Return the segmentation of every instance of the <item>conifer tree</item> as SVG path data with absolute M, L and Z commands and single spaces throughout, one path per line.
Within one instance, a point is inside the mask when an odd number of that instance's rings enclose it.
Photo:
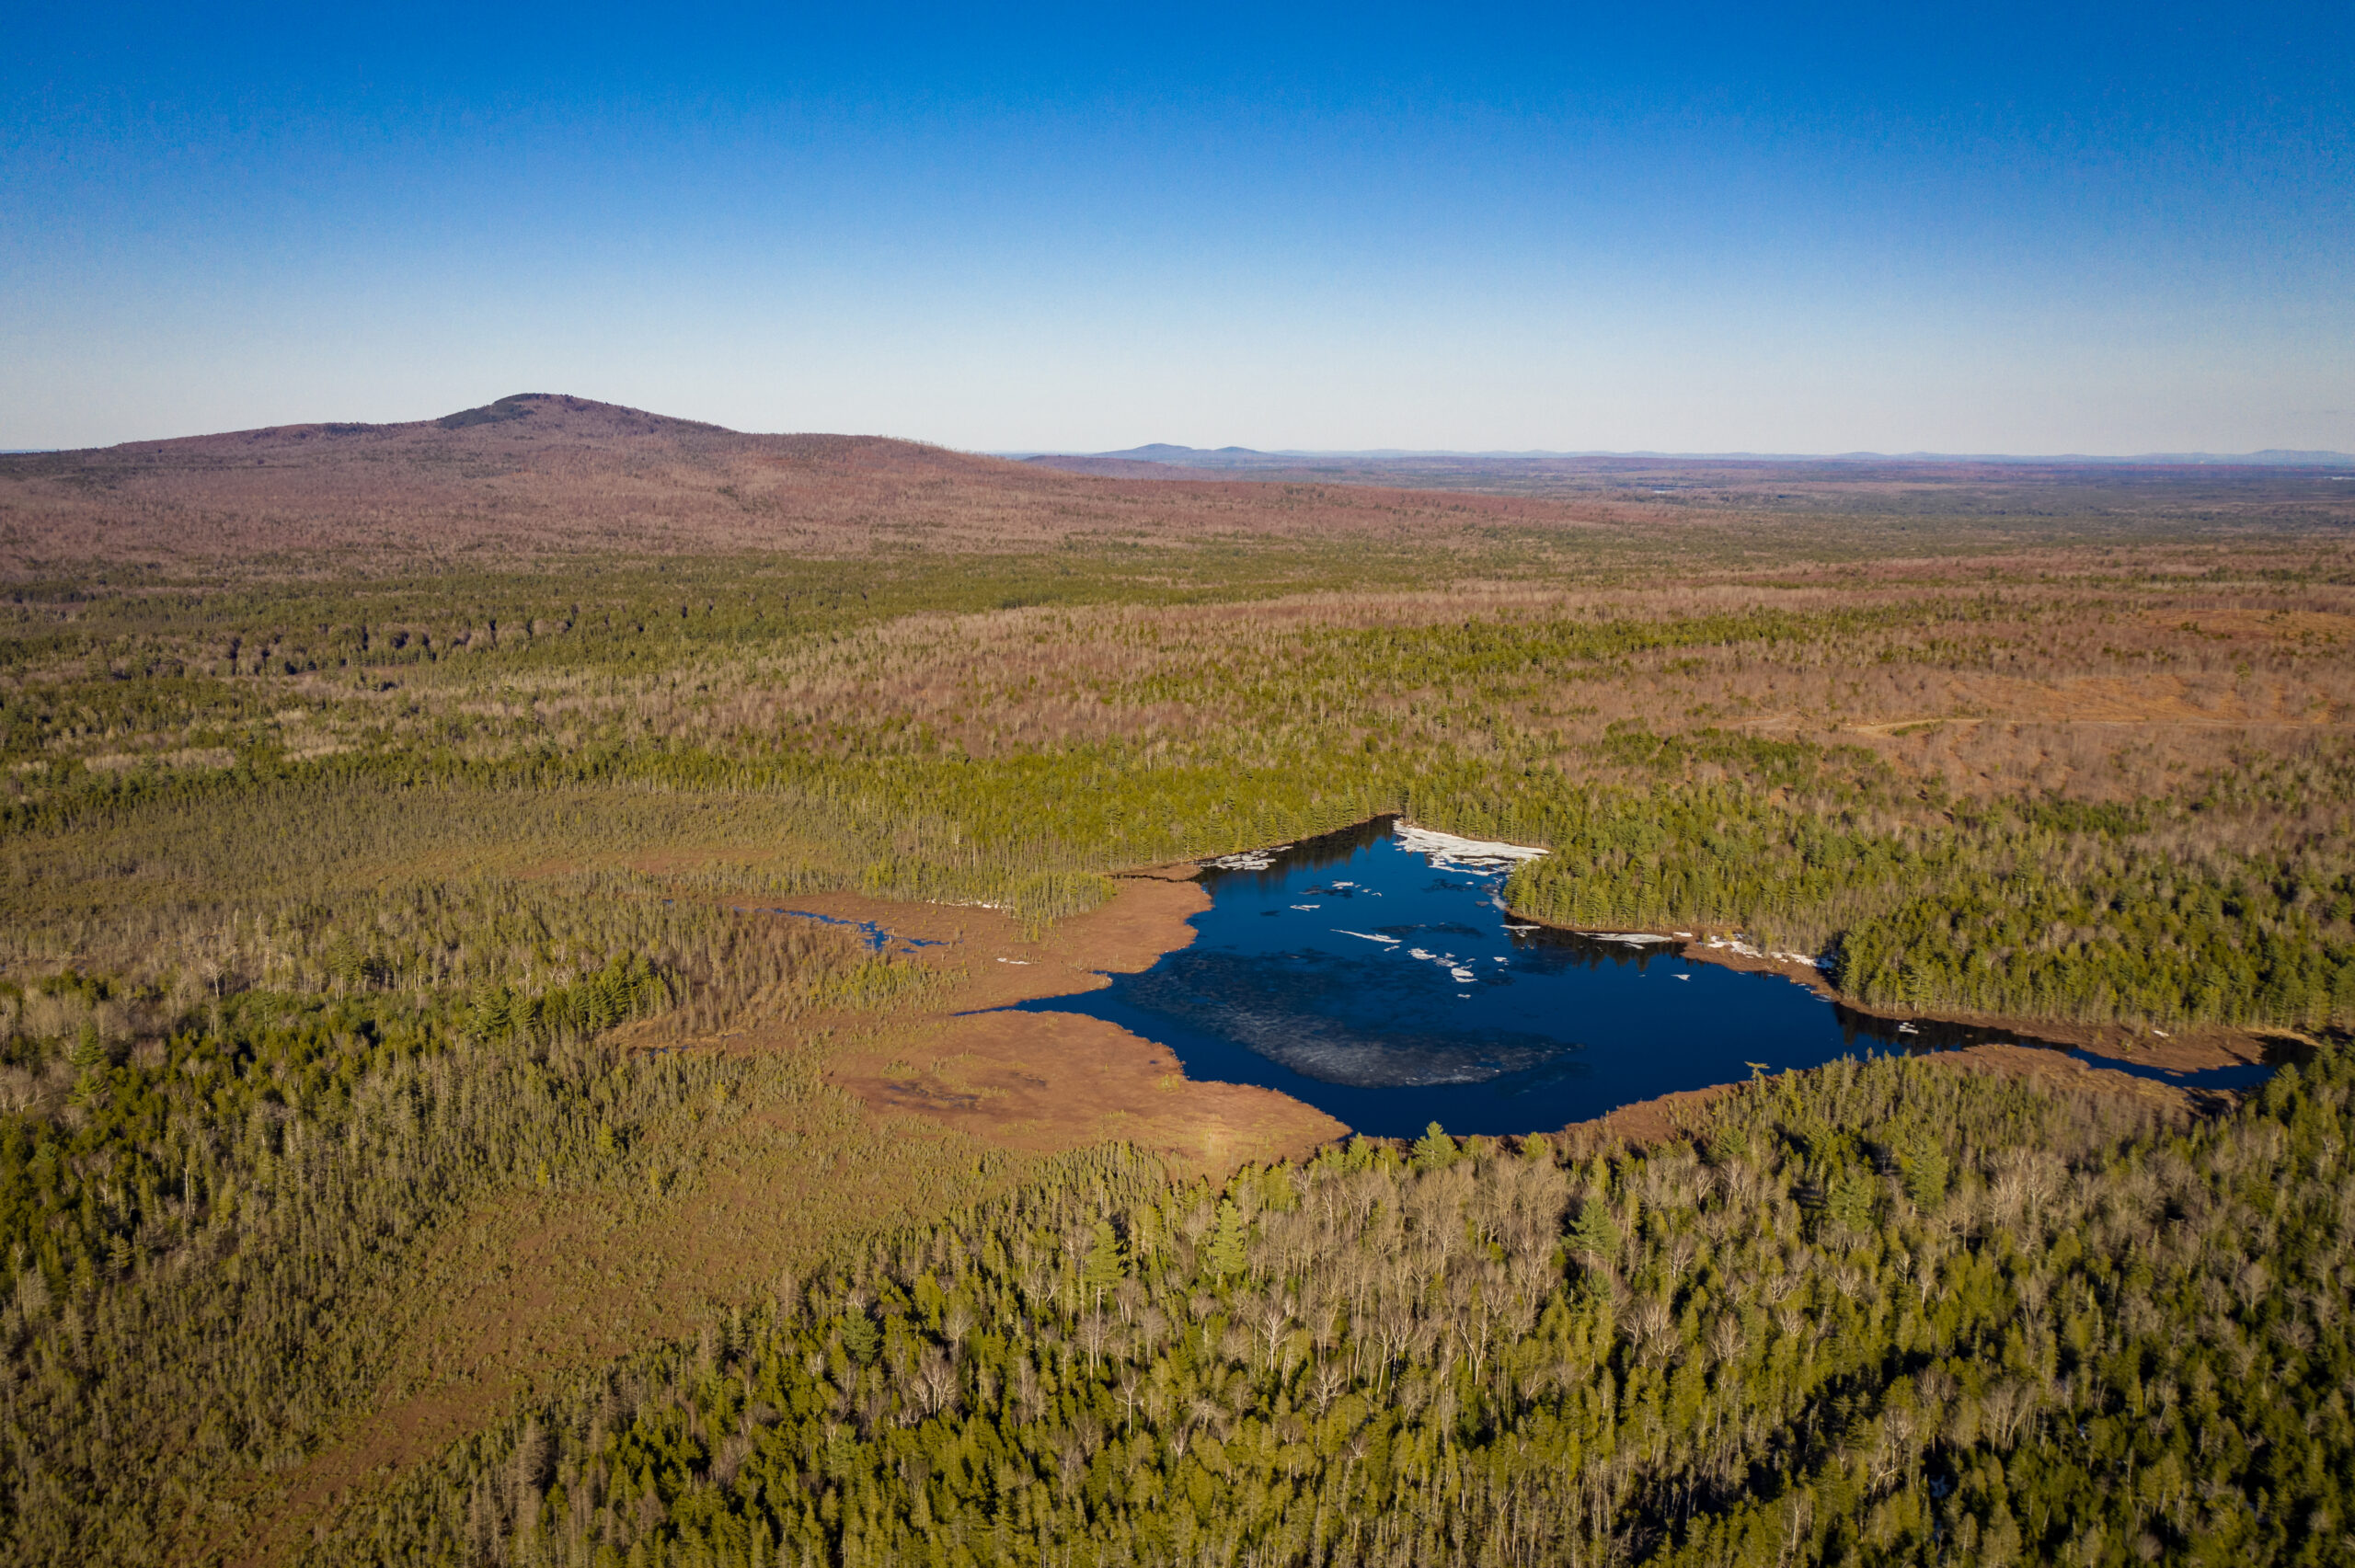
M 1248 1226 L 1233 1198 L 1222 1197 L 1217 1207 L 1215 1225 L 1206 1251 L 1207 1265 L 1212 1275 L 1221 1282 L 1240 1276 L 1246 1269 Z
M 1126 1250 L 1109 1219 L 1098 1219 L 1095 1225 L 1092 1243 L 1084 1266 L 1082 1281 L 1095 1305 L 1100 1308 L 1105 1293 L 1116 1287 L 1127 1273 Z
M 1598 1196 L 1589 1196 L 1581 1205 L 1579 1215 L 1568 1234 L 1571 1251 L 1593 1268 L 1606 1267 L 1617 1257 L 1622 1242 L 1622 1236 L 1605 1203 Z

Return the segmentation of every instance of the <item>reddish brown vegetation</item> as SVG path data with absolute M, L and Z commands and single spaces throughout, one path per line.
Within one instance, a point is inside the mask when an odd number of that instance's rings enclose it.
M 838 556 L 895 548 L 986 549 L 1034 546 L 1080 535 L 1146 542 L 1338 533 L 1397 539 L 1476 525 L 1567 526 L 1595 514 L 1557 503 L 1222 483 L 1122 485 L 879 436 L 746 434 L 578 398 L 534 394 L 437 420 L 389 425 L 304 425 L 0 459 L 0 571 L 24 572 L 69 562 L 158 563 L 301 556 L 305 572 L 333 562 L 412 569 L 426 562 L 586 551 L 697 553 L 773 550 Z
M 1189 1082 L 1169 1049 L 1085 1015 L 987 1011 L 1098 988 L 1100 973 L 1137 972 L 1194 939 L 1188 919 L 1209 904 L 1189 866 L 1123 879 L 1110 903 L 1029 936 L 1000 910 L 902 903 L 841 894 L 803 900 L 808 910 L 879 924 L 898 934 L 941 944 L 919 955 L 956 979 L 924 1008 L 875 1022 L 832 1056 L 828 1075 L 883 1114 L 908 1112 L 1010 1150 L 1048 1154 L 1113 1139 L 1153 1150 L 1175 1169 L 1221 1179 L 1243 1162 L 1302 1156 L 1348 1129 L 1320 1112 L 1271 1091 L 1234 1084 Z M 753 1036 L 752 1048 L 775 1048 L 779 1041 Z

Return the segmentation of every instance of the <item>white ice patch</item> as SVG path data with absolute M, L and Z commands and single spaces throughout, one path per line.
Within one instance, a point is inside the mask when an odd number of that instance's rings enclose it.
M 1418 960 L 1430 963 L 1447 971 L 1457 983 L 1474 983 L 1476 979 L 1476 974 L 1469 966 L 1472 960 L 1460 959 L 1455 955 L 1435 953 L 1418 947 L 1408 948 L 1408 956 Z
M 1832 967 L 1832 959 L 1795 952 L 1764 950 L 1748 942 L 1739 935 L 1728 938 L 1711 937 L 1702 944 L 1706 948 L 1729 951 L 1743 956 L 1764 958 L 1781 963 L 1799 965 L 1821 971 L 1829 971 Z
M 1385 944 L 1392 947 L 1399 946 L 1399 939 L 1381 934 L 1360 933 L 1340 928 L 1333 928 L 1338 934 L 1344 934 Z
M 1288 907 L 1292 910 L 1303 911 L 1312 911 L 1321 909 L 1321 905 L 1312 904 L 1296 904 Z
M 1665 936 L 1650 933 L 1592 933 L 1594 940 L 1637 945 L 1646 945 L 1666 943 L 1672 939 Z
M 1267 849 L 1248 851 L 1203 860 L 1198 864 L 1209 869 L 1261 871 L 1270 869 L 1274 863 L 1274 856 L 1294 846 L 1287 844 L 1273 846 Z
M 1394 825 L 1394 834 L 1401 848 L 1426 856 L 1435 869 L 1462 871 L 1494 872 L 1509 869 L 1513 864 L 1544 856 L 1545 850 L 1495 841 L 1475 841 L 1400 822 Z

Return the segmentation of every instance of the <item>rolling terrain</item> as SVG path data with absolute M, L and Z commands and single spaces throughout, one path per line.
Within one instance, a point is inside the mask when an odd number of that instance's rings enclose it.
M 308 424 L 66 452 L 0 456 L 0 566 L 25 573 L 85 563 L 317 572 L 325 563 L 355 571 L 530 560 L 570 553 L 702 555 L 752 551 L 845 557 L 913 551 L 1033 549 L 1071 539 L 1151 545 L 1228 538 L 1329 534 L 1380 539 L 1491 526 L 1571 527 L 1585 515 L 1560 506 L 1359 492 L 1285 494 L 1213 484 L 1193 488 L 1088 484 L 1038 467 L 885 438 L 836 435 L 754 436 L 570 396 L 522 395 L 433 420 L 395 425 Z
M 1735 509 L 1762 519 L 1830 512 L 1854 517 L 1936 517 L 1948 540 L 1965 519 L 1999 531 L 2025 522 L 2085 530 L 2150 527 L 2192 516 L 2206 524 L 2255 523 L 2265 528 L 2344 524 L 2355 511 L 2355 457 L 2335 452 L 2269 452 L 2241 459 L 2198 456 L 2116 459 L 1844 456 L 1798 457 L 1419 452 L 1263 452 L 1236 448 L 1204 450 L 1160 444 L 1103 454 L 1040 454 L 1023 461 L 1059 471 L 1137 479 L 1197 480 L 1212 475 L 1281 484 L 1347 484 L 1571 500 L 1614 500 L 1662 511 Z
M 2355 1550 L 2346 1183 L 2355 978 L 2355 500 L 2315 473 L 1771 465 L 1094 475 L 867 437 L 745 435 L 564 396 L 523 396 L 407 426 L 311 425 L 0 462 L 0 1555 L 25 1562 L 651 1563 L 2333 1562 Z M 1512 878 L 1514 908 L 1571 927 L 1715 932 L 1822 959 L 1826 989 L 1882 1013 L 2023 1022 L 2112 1055 L 2185 1065 L 2265 1051 L 2297 1064 L 2241 1102 L 1998 1050 L 1794 1072 L 1526 1139 L 1371 1143 L 1281 1095 L 1185 1080 L 1164 1050 L 1086 1017 L 986 1010 L 1084 989 L 1185 942 L 1191 863 L 1392 814 L 1552 851 Z

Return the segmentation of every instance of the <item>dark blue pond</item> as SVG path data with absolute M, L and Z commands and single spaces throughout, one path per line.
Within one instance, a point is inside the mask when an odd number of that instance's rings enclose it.
M 1267 1085 L 1321 1108 L 1362 1134 L 1406 1138 L 1435 1120 L 1454 1134 L 1505 1134 L 1553 1129 L 1664 1093 L 1745 1079 L 1755 1063 L 1775 1070 L 1817 1066 L 1842 1057 L 2008 1040 L 2041 1044 L 2006 1032 L 1920 1020 L 1911 1030 L 1840 1007 L 1781 977 L 1738 972 L 1685 956 L 1680 944 L 1634 944 L 1513 924 L 1499 901 L 1510 861 L 1427 845 L 1419 851 L 1384 821 L 1204 873 L 1214 907 L 1195 919 L 1196 943 L 1103 990 L 1025 1003 L 1025 1010 L 1090 1013 L 1172 1047 L 1190 1079 Z M 2089 1056 L 2089 1062 L 2196 1087 L 2229 1088 L 2260 1082 L 2271 1069 L 2259 1065 L 2176 1075 Z

